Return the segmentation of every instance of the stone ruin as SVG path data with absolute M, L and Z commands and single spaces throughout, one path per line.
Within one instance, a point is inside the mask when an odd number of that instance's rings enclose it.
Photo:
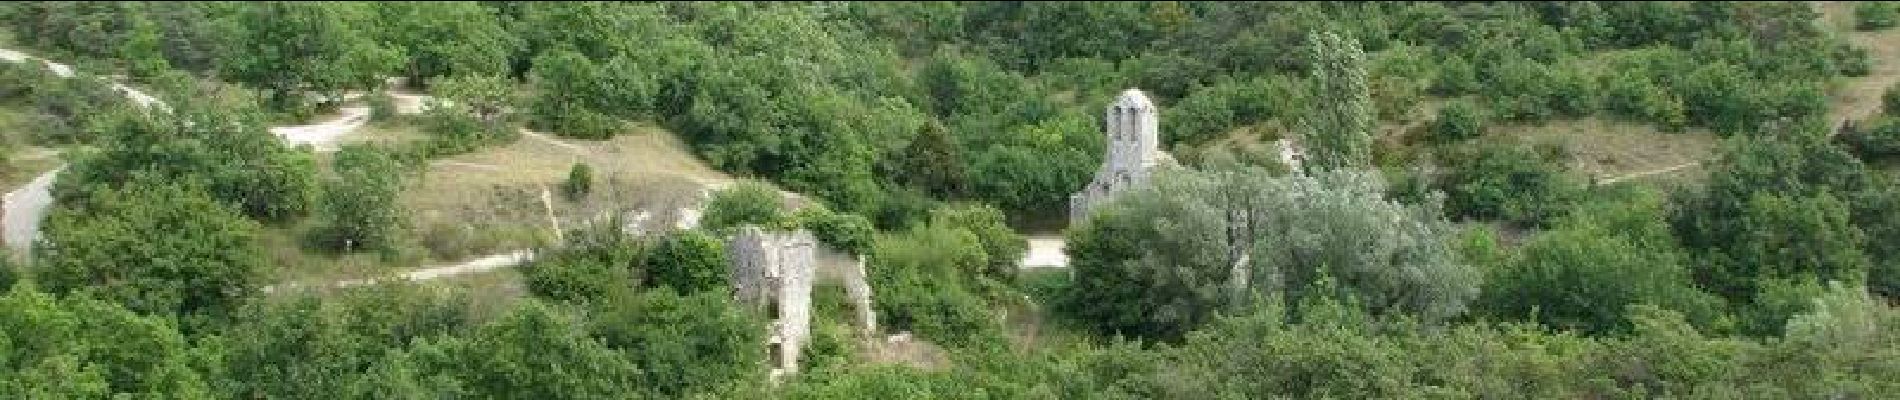
M 730 262 L 731 282 L 735 297 L 739 302 L 765 314 L 769 322 L 767 343 L 771 369 L 770 376 L 775 383 L 784 376 L 796 373 L 802 349 L 810 337 L 813 286 L 817 279 L 819 244 L 809 231 L 769 232 L 755 226 L 745 226 L 727 241 Z M 844 284 L 847 296 L 857 311 L 859 329 L 866 334 L 876 333 L 875 315 L 871 307 L 871 291 L 866 279 L 863 257 L 857 257 L 854 267 L 846 267 L 839 275 Z
M 1093 207 L 1105 203 L 1114 195 L 1145 183 L 1157 168 L 1179 166 L 1174 158 L 1160 149 L 1158 109 L 1144 92 L 1132 88 L 1126 90 L 1107 108 L 1104 123 L 1107 145 L 1105 160 L 1088 185 L 1070 197 L 1070 225 L 1074 226 L 1084 220 Z M 1273 145 L 1278 161 L 1295 173 L 1299 173 L 1307 156 L 1303 148 L 1292 139 L 1279 139 Z
M 1107 108 L 1104 124 L 1107 141 L 1107 152 L 1104 163 L 1087 186 L 1070 197 L 1070 220 L 1072 226 L 1084 220 L 1092 208 L 1104 203 L 1114 195 L 1146 182 L 1156 167 L 1176 165 L 1174 159 L 1160 149 L 1158 110 L 1145 93 L 1137 89 L 1127 89 Z

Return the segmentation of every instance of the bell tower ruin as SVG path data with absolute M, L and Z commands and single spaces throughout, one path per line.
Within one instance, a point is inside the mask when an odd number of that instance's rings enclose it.
M 1070 197 L 1070 225 L 1075 225 L 1086 219 L 1091 208 L 1106 202 L 1113 195 L 1146 182 L 1157 166 L 1174 164 L 1173 158 L 1160 150 L 1158 110 L 1144 92 L 1133 88 L 1125 90 L 1105 111 L 1106 158 L 1089 185 Z

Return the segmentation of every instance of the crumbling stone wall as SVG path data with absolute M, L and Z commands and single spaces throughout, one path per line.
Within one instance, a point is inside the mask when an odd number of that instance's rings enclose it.
M 768 326 L 768 344 L 772 362 L 771 376 L 775 378 L 796 373 L 800 354 L 810 335 L 811 295 L 816 266 L 815 257 L 817 242 L 808 231 L 780 232 L 766 232 L 756 226 L 742 227 L 729 241 L 727 247 L 731 262 L 732 286 L 738 300 L 766 314 L 770 319 Z
M 1175 164 L 1173 158 L 1159 149 L 1158 110 L 1146 95 L 1138 89 L 1127 89 L 1106 109 L 1104 125 L 1107 138 L 1107 152 L 1104 162 L 1089 185 L 1071 196 L 1070 215 L 1071 225 L 1081 222 L 1092 208 L 1107 201 L 1113 195 L 1146 182 L 1156 168 Z

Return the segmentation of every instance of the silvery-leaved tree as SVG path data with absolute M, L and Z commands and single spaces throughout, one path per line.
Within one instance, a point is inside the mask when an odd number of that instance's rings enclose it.
M 1307 49 L 1310 68 L 1312 102 L 1299 120 L 1298 131 L 1304 144 L 1308 149 L 1309 159 L 1305 166 L 1308 171 L 1320 171 L 1367 166 L 1371 161 L 1372 131 L 1374 127 L 1374 109 L 1369 90 L 1365 56 L 1357 41 L 1331 32 L 1320 32 L 1309 35 Z
M 1260 169 L 1243 167 L 1205 171 L 1173 170 L 1154 180 L 1155 185 L 1122 194 L 1082 226 L 1072 229 L 1067 245 L 1075 272 L 1074 289 L 1059 307 L 1102 331 L 1156 338 L 1173 338 L 1195 328 L 1221 310 L 1250 306 L 1253 298 L 1284 299 L 1290 304 L 1317 297 L 1349 299 L 1375 313 L 1400 312 L 1434 320 L 1461 314 L 1477 293 L 1480 277 L 1475 269 L 1459 260 L 1448 243 L 1453 227 L 1440 218 L 1435 200 L 1417 206 L 1384 199 L 1381 178 L 1367 171 L 1329 171 L 1313 175 L 1274 177 Z

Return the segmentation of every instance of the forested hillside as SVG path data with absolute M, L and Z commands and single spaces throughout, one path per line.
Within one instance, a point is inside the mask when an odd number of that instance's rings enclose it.
M 1868 398 L 1900 390 L 1900 28 L 1900 2 L 147 2 L 17 2 L 0 6 L 0 178 L 12 185 L 58 174 L 35 240 L 0 266 L 0 398 Z M 824 274 L 811 295 L 812 327 L 795 375 L 776 377 L 766 345 L 780 315 L 736 300 L 729 238 L 745 226 L 809 231 L 828 255 L 864 263 L 879 330 L 853 331 L 852 291 Z M 1070 201 L 1104 162 L 1111 102 L 1127 89 L 1144 91 L 1159 110 L 1161 147 L 1180 162 L 1069 223 Z M 526 264 L 455 279 L 300 287 L 293 278 L 334 276 L 340 263 L 378 276 L 494 253 Z M 1024 235 L 1061 233 L 1068 265 L 1026 269 Z M 335 124 L 340 142 L 302 147 L 273 127 Z M 675 221 L 654 222 L 655 204 L 699 197 L 703 181 L 723 182 Z M 1299 165 L 1284 164 L 1275 143 L 1284 139 L 1307 155 Z M 73 65 L 58 74 L 23 53 Z M 157 106 L 126 93 L 154 93 Z

